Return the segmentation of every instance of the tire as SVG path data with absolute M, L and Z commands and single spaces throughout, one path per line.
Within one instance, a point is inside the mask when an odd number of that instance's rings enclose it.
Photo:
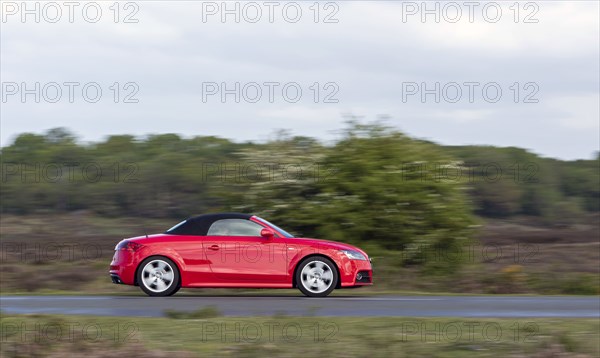
M 330 259 L 318 256 L 313 256 L 302 260 L 298 266 L 295 277 L 297 286 L 302 293 L 309 297 L 326 297 L 334 290 L 337 285 L 339 277 L 336 267 Z
M 175 263 L 171 260 L 165 257 L 159 256 L 155 256 L 145 259 L 140 265 L 137 274 L 137 281 L 140 287 L 148 296 L 157 297 L 161 297 L 170 296 L 176 293 L 180 287 L 180 273 Z

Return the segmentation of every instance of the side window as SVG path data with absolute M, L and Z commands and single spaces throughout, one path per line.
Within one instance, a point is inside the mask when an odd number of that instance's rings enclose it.
M 260 236 L 260 232 L 263 227 L 251 221 L 243 219 L 222 219 L 224 220 L 219 220 L 213 223 L 209 229 L 207 235 L 210 236 Z

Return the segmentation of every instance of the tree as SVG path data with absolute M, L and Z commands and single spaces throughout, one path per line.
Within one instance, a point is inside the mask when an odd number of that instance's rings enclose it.
M 345 133 L 344 138 L 332 147 L 313 145 L 304 148 L 294 141 L 280 142 L 243 153 L 243 160 L 257 160 L 274 165 L 276 174 L 267 180 L 250 183 L 239 201 L 244 209 L 256 212 L 287 227 L 291 227 L 304 236 L 358 243 L 367 240 L 389 249 L 406 250 L 409 260 L 426 262 L 428 258 L 423 256 L 423 248 L 448 247 L 468 241 L 472 232 L 473 217 L 464 192 L 464 185 L 459 181 L 440 178 L 438 171 L 445 165 L 456 165 L 455 161 L 443 154 L 433 145 L 411 139 L 401 133 L 379 125 L 350 124 Z M 457 263 L 445 262 L 445 269 Z M 290 168 L 297 168 L 294 175 L 290 175 Z M 302 176 L 298 168 L 303 168 Z

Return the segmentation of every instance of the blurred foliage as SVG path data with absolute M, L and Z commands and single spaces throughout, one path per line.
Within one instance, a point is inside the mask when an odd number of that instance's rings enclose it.
M 424 246 L 444 249 L 469 239 L 476 222 L 474 214 L 490 217 L 536 216 L 554 225 L 572 225 L 587 212 L 600 211 L 600 156 L 593 160 L 564 161 L 540 157 L 523 149 L 474 146 L 448 147 L 410 138 L 402 133 L 378 124 L 364 124 L 349 122 L 336 143 L 326 145 L 312 138 L 293 136 L 283 130 L 266 143 L 237 143 L 227 139 L 209 136 L 186 138 L 173 134 L 152 135 L 141 138 L 125 135 L 110 136 L 102 142 L 83 144 L 70 132 L 59 127 L 40 135 L 26 133 L 18 136 L 11 145 L 2 148 L 0 158 L 2 162 L 1 212 L 14 214 L 51 213 L 87 210 L 109 217 L 130 216 L 178 219 L 206 212 L 239 211 L 261 215 L 295 234 L 378 246 L 403 251 L 403 265 L 429 263 L 432 271 L 448 272 L 456 262 L 428 260 Z
M 486 146 L 457 146 L 455 147 L 445 147 L 446 152 L 460 159 L 463 163 L 461 180 L 469 183 L 476 213 L 488 217 L 509 217 L 517 215 L 537 216 L 544 219 L 546 223 L 560 226 L 578 223 L 586 212 L 600 212 L 600 153 L 596 153 L 596 159 L 588 160 L 565 161 L 540 157 L 523 149 L 511 147 L 501 148 Z
M 469 239 L 474 221 L 463 190 L 463 183 L 456 181 L 432 180 L 432 174 L 423 169 L 434 163 L 454 163 L 453 159 L 443 154 L 438 146 L 414 140 L 396 131 L 377 125 L 364 125 L 352 123 L 335 146 L 325 147 L 308 138 L 281 138 L 264 146 L 244 149 L 240 154 L 243 162 L 257 161 L 261 163 L 271 163 L 275 169 L 271 180 L 255 181 L 246 185 L 232 201 L 241 203 L 237 210 L 255 212 L 301 235 L 356 243 L 375 242 L 387 249 L 402 250 L 406 253 L 404 264 L 434 263 L 422 254 L 432 250 L 422 250 L 423 246 L 448 247 Z M 460 262 L 446 260 L 436 263 L 435 271 L 451 272 Z M 276 163 L 287 163 L 283 167 Z

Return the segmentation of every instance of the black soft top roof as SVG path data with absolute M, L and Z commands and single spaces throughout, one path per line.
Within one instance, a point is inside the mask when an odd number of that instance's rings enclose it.
M 243 219 L 247 220 L 251 218 L 252 215 L 240 213 L 216 213 L 212 214 L 206 214 L 193 217 L 187 219 L 181 224 L 167 231 L 166 234 L 179 235 L 183 235 L 206 236 L 211 225 L 216 221 L 224 219 Z

